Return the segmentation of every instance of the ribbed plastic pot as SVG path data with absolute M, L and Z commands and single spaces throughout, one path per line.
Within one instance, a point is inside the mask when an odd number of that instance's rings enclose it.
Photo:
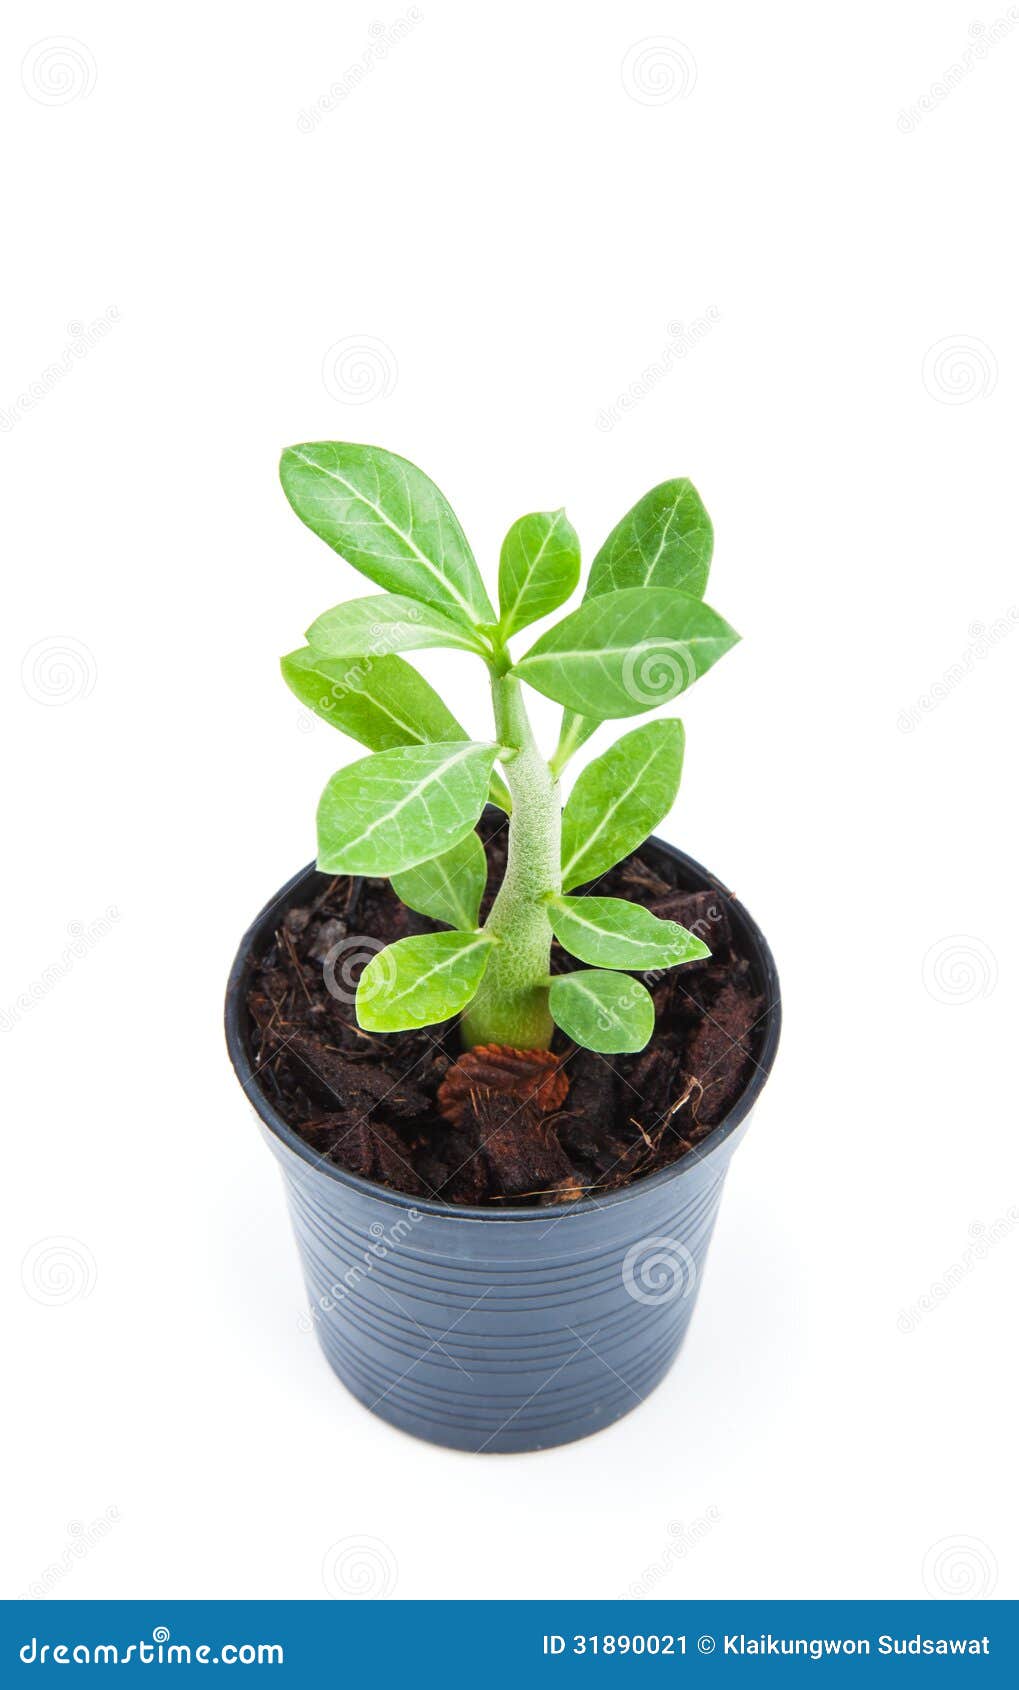
M 327 882 L 312 866 L 298 874 L 267 904 L 243 938 L 230 976 L 226 1005 L 226 1039 L 234 1067 L 281 1167 L 310 1303 L 310 1317 L 325 1356 L 340 1379 L 363 1405 L 398 1428 L 440 1445 L 480 1453 L 533 1451 L 573 1441 L 610 1425 L 644 1400 L 674 1362 L 693 1313 L 729 1162 L 775 1059 L 780 1027 L 779 983 L 770 950 L 752 917 L 714 875 L 656 838 L 642 848 L 671 858 L 683 888 L 717 891 L 765 1002 L 751 1078 L 727 1115 L 695 1149 L 671 1167 L 615 1192 L 562 1205 L 513 1209 L 469 1208 L 411 1198 L 353 1175 L 321 1158 L 284 1122 L 258 1084 L 246 1000 L 251 971 L 290 907 L 311 901 Z

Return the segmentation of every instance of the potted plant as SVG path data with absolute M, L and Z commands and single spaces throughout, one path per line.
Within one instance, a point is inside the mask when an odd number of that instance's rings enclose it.
M 263 909 L 242 942 L 227 988 L 227 1037 L 232 1061 L 283 1169 L 316 1330 L 329 1362 L 359 1400 L 396 1425 L 436 1442 L 473 1451 L 514 1451 L 560 1444 L 605 1426 L 641 1401 L 671 1365 L 689 1321 L 729 1158 L 776 1055 L 780 1014 L 777 975 L 761 931 L 717 878 L 650 833 L 670 812 L 680 783 L 685 738 L 679 720 L 658 718 L 632 728 L 582 770 L 564 805 L 559 780 L 601 722 L 636 717 L 680 695 L 730 649 L 739 636 L 704 600 L 714 536 L 695 487 L 684 478 L 657 485 L 623 517 L 592 561 L 582 601 L 517 656 L 509 644 L 525 627 L 561 608 L 580 582 L 580 543 L 563 510 L 528 514 L 512 524 L 501 551 L 496 611 L 458 521 L 436 485 L 410 462 L 375 447 L 329 442 L 293 446 L 282 454 L 282 487 L 299 518 L 382 591 L 326 610 L 281 668 L 301 703 L 371 751 L 330 778 L 318 806 L 318 856 Z M 490 685 L 493 727 L 472 738 L 403 654 L 429 646 L 469 653 Z M 548 758 L 537 745 L 525 706 L 528 686 L 564 707 L 559 744 Z

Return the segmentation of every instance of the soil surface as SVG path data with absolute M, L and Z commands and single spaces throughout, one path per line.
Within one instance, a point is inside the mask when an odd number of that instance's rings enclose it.
M 355 1173 L 408 1194 L 464 1205 L 548 1205 L 619 1188 L 684 1156 L 723 1117 L 749 1079 L 758 1050 L 765 1002 L 753 989 L 747 960 L 736 952 L 723 893 L 678 889 L 676 862 L 646 846 L 599 880 L 597 893 L 626 897 L 696 932 L 713 951 L 710 959 L 642 977 L 654 999 L 658 1019 L 652 1042 L 638 1055 L 606 1057 L 579 1049 L 558 1033 L 553 1049 L 570 1084 L 563 1104 L 551 1112 L 509 1090 L 472 1088 L 452 1124 L 439 1113 L 438 1088 L 461 1051 L 455 1023 L 399 1034 L 367 1034 L 358 1028 L 352 1000 L 361 970 L 384 943 L 439 927 L 403 906 L 386 880 L 327 879 L 313 903 L 290 909 L 253 974 L 247 1002 L 252 1020 L 251 1051 L 260 1086 L 285 1120 L 323 1157 Z M 478 826 L 489 857 L 490 881 L 483 916 L 503 872 L 506 819 L 490 809 Z M 580 966 L 554 946 L 552 972 Z

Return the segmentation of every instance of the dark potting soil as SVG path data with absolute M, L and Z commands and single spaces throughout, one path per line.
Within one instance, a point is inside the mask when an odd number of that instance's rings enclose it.
M 382 944 L 438 927 L 401 904 L 387 881 L 333 878 L 310 904 L 290 909 L 255 970 L 248 998 L 257 1081 L 287 1123 L 320 1155 L 352 1172 L 410 1195 L 465 1205 L 545 1205 L 619 1188 L 684 1156 L 725 1114 L 747 1083 L 757 1052 L 765 1001 L 753 991 L 748 960 L 737 952 L 722 893 L 678 889 L 676 862 L 646 846 L 598 881 L 598 894 L 627 897 L 697 933 L 712 950 L 710 959 L 642 977 L 656 1002 L 656 1031 L 649 1046 L 638 1055 L 604 1056 L 579 1049 L 558 1032 L 553 1048 L 570 1088 L 561 1106 L 548 1113 L 516 1091 L 478 1086 L 460 1104 L 455 1125 L 441 1115 L 437 1095 L 443 1077 L 462 1053 L 455 1023 L 399 1034 L 371 1035 L 358 1028 L 353 1003 L 359 973 Z M 506 818 L 490 809 L 478 826 L 489 857 L 490 879 L 483 915 L 504 870 Z M 580 966 L 554 946 L 552 972 Z

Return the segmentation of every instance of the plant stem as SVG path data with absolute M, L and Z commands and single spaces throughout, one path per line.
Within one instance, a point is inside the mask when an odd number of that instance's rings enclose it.
M 554 1026 L 548 1008 L 548 983 L 552 934 L 544 898 L 561 890 L 561 810 L 558 782 L 537 747 L 525 709 L 519 682 L 513 676 L 492 674 L 492 691 L 498 741 L 514 753 L 504 761 L 505 778 L 513 801 L 505 874 L 484 928 L 496 939 L 481 987 L 465 1014 L 460 1028 L 466 1048 L 493 1041 L 521 1049 L 548 1048 Z

